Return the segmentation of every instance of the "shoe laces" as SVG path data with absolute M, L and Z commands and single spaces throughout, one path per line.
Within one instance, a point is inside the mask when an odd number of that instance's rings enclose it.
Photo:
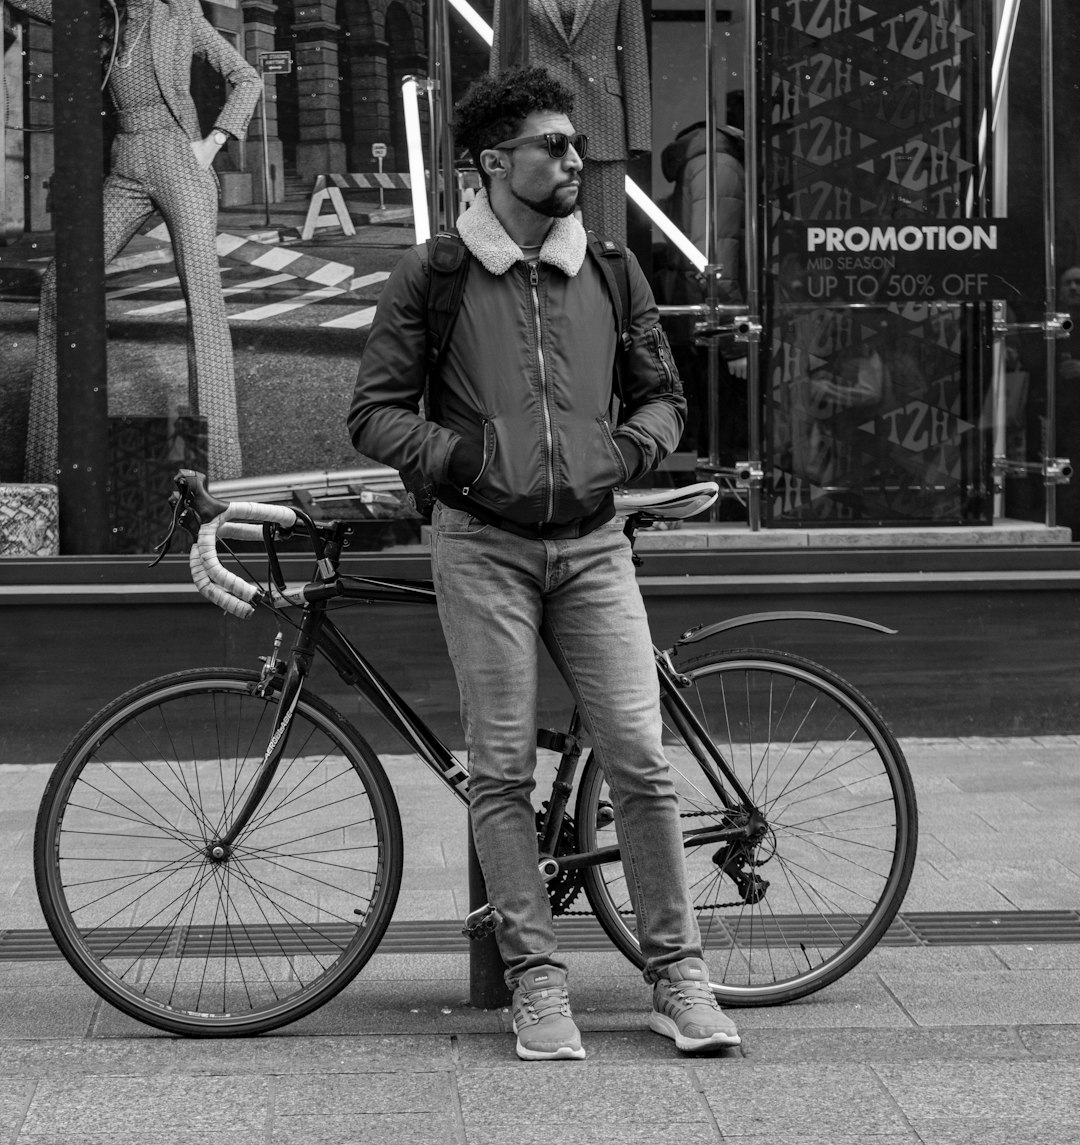
M 685 979 L 677 982 L 665 981 L 664 985 L 670 994 L 675 996 L 684 1008 L 688 1009 L 698 1005 L 704 1005 L 712 1009 L 720 1009 L 708 983 Z
M 521 1004 L 532 1021 L 537 1022 L 553 1016 L 570 1016 L 568 993 L 565 988 L 553 987 L 547 987 L 537 990 L 521 992 Z

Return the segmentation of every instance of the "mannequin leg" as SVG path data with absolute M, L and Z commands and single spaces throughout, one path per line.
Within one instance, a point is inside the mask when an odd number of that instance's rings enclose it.
M 42 280 L 35 360 L 30 399 L 25 470 L 26 480 L 31 483 L 56 483 L 58 461 L 56 326 L 56 265 L 54 259 L 47 268 Z M 103 220 L 104 260 L 106 265 L 123 249 L 154 210 L 145 189 L 139 181 L 118 175 L 109 175 L 103 187 Z

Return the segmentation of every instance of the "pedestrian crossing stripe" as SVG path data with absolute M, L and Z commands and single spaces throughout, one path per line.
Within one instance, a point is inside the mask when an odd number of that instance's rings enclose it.
M 219 257 L 241 262 L 274 272 L 280 272 L 324 286 L 335 286 L 352 279 L 356 272 L 355 268 L 347 264 L 322 259 L 306 253 L 260 242 L 223 232 L 216 235 L 216 249 Z M 148 237 L 167 243 L 171 242 L 167 226 L 161 224 L 146 233 Z
M 230 313 L 229 322 L 242 321 L 247 322 L 264 321 L 319 302 L 351 293 L 382 283 L 390 276 L 388 271 L 378 271 L 359 276 L 347 284 L 326 286 L 252 309 Z M 296 277 L 286 272 L 223 287 L 222 294 L 227 299 L 235 299 L 244 294 L 291 282 L 297 282 Z M 332 328 L 356 330 L 370 326 L 375 310 L 375 306 L 365 306 L 336 319 L 318 323 Z M 152 280 L 110 292 L 107 296 L 110 301 L 180 285 L 179 277 Z M 186 308 L 186 301 L 183 297 L 125 311 L 128 315 L 158 316 L 175 312 Z M 227 274 L 231 268 L 221 267 L 222 276 Z
M 353 278 L 357 272 L 352 265 L 320 259 L 309 254 L 277 246 L 271 246 L 225 233 L 217 235 L 217 249 L 220 257 L 233 259 L 268 270 L 287 273 L 322 286 L 336 286 Z

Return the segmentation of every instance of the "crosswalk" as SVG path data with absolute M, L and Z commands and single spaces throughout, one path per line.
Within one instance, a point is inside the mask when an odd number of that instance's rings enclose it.
M 308 311 L 315 325 L 332 329 L 358 331 L 370 326 L 375 310 L 373 302 L 381 285 L 389 276 L 388 270 L 354 276 L 335 285 L 320 285 L 291 273 L 258 274 L 259 267 L 221 265 L 222 291 L 226 301 L 229 322 L 249 324 L 268 322 L 298 312 Z M 122 276 L 126 280 L 135 275 L 139 281 L 125 283 L 107 291 L 107 302 L 121 304 L 119 312 L 126 316 L 145 318 L 166 316 L 183 312 L 186 306 L 178 276 L 160 276 L 148 268 L 142 267 Z M 250 305 L 251 297 L 274 289 L 274 301 Z M 335 301 L 333 317 L 320 317 L 320 305 Z M 156 295 L 153 302 L 139 296 Z M 162 300 L 162 294 L 173 295 Z

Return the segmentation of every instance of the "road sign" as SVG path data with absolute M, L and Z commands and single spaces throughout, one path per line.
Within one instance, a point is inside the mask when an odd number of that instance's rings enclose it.
M 377 159 L 382 159 L 386 157 L 387 153 L 387 145 L 384 143 L 377 142 L 372 144 L 372 156 Z
M 259 63 L 260 71 L 264 74 L 287 74 L 292 72 L 292 57 L 290 51 L 274 51 L 259 53 Z

